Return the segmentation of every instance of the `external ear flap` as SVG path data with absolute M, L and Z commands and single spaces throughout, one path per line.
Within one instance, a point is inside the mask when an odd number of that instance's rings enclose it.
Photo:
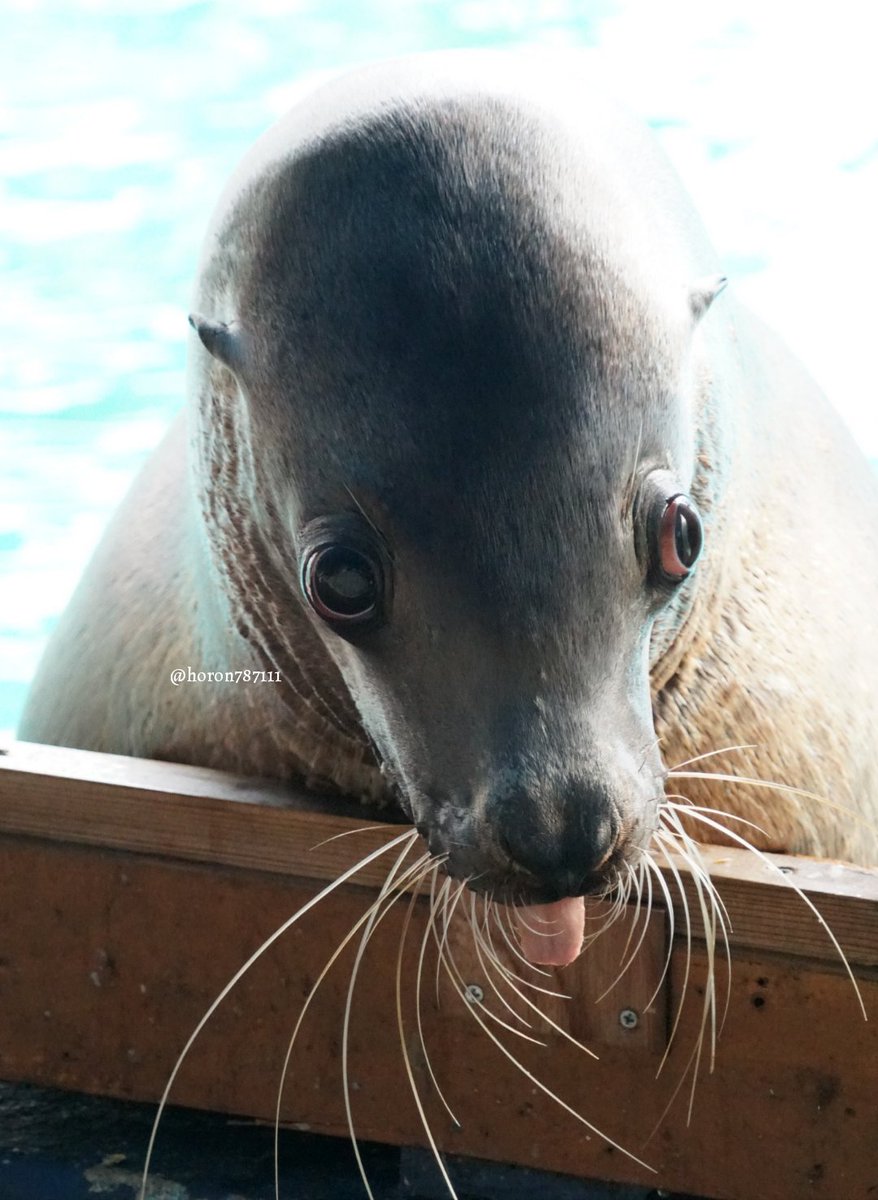
M 198 335 L 203 345 L 212 356 L 232 370 L 236 370 L 241 362 L 240 338 L 235 328 L 223 322 L 211 320 L 197 313 L 189 314 L 189 323 Z
M 727 277 L 720 275 L 713 275 L 698 280 L 690 287 L 689 298 L 690 309 L 696 322 L 702 318 L 718 295 L 723 291 L 727 284 Z

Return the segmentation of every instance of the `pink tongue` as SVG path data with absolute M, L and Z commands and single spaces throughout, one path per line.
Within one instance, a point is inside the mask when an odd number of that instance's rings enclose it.
M 584 934 L 584 902 L 582 897 L 571 897 L 550 904 L 515 907 L 515 912 L 521 949 L 524 955 L 530 962 L 558 966 L 564 966 L 574 961 L 580 952 Z

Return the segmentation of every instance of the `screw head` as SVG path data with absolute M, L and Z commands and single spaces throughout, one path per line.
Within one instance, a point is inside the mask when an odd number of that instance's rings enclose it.
M 467 985 L 464 994 L 466 1001 L 471 1004 L 481 1004 L 484 999 L 484 991 L 478 984 L 472 983 Z
M 619 1012 L 619 1022 L 621 1026 L 627 1030 L 632 1030 L 639 1024 L 639 1015 L 634 1009 L 626 1008 Z

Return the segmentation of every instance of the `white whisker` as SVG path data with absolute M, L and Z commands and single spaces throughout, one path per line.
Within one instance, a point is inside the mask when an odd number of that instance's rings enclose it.
M 514 981 L 517 978 L 499 959 L 495 958 L 494 965 L 513 992 L 541 1019 L 568 1041 L 590 1057 L 597 1060 L 599 1056 L 572 1036 L 569 1032 L 551 1018 L 536 1004 L 517 987 Z M 558 993 L 548 993 L 553 996 Z
M 339 832 L 322 840 L 310 847 L 310 852 L 318 849 L 332 842 L 349 836 L 382 830 L 387 828 L 386 824 L 384 825 L 379 824 L 370 826 L 359 826 L 355 828 Z
M 500 991 L 495 982 L 493 974 L 490 969 L 490 965 L 501 968 L 495 957 L 488 958 L 486 954 L 486 943 L 480 932 L 475 912 L 476 896 L 471 893 L 470 898 L 469 922 L 473 940 L 473 944 L 478 962 L 487 983 L 502 1004 L 513 1017 L 527 1028 L 532 1028 L 531 1024 L 515 1010 Z
M 730 813 L 725 810 L 706 806 L 697 805 L 688 798 L 679 794 L 671 793 L 666 796 L 665 800 L 684 815 L 689 812 L 700 812 L 734 821 L 768 837 L 768 832 L 762 827 L 750 820 L 736 814 Z M 682 804 L 674 803 L 681 800 Z
M 830 800 L 825 796 L 789 785 L 747 776 L 714 772 L 685 772 L 671 769 L 668 774 L 672 779 L 706 780 L 759 787 L 787 794 L 811 801 L 843 814 L 874 832 L 878 832 L 878 826 L 864 818 L 861 813 L 849 807 Z
M 708 907 L 705 897 L 707 891 L 696 861 L 689 855 L 688 851 L 677 845 L 677 851 L 689 868 L 701 914 L 707 957 L 707 973 L 702 1010 L 702 1018 L 697 1040 L 689 1107 L 686 1124 L 690 1122 L 694 1097 L 694 1093 L 707 1025 L 710 1023 L 711 1032 L 710 1045 L 711 1052 L 710 1065 L 711 1071 L 714 1064 L 717 1026 L 715 982 L 715 966 L 716 910 L 715 906 Z
M 467 1009 L 486 1034 L 504 1055 L 530 1082 L 599 1138 L 606 1141 L 617 1150 L 645 1169 L 655 1173 L 652 1167 L 609 1137 L 553 1092 L 518 1059 L 511 1052 L 492 1031 L 479 1013 L 487 1011 L 479 1003 L 466 1003 Z M 442 955 L 442 964 L 456 990 L 463 996 L 466 986 L 457 968 L 452 955 L 447 952 Z
M 508 905 L 504 905 L 501 909 L 495 910 L 495 918 L 497 926 L 510 949 L 517 958 L 535 973 L 551 979 L 551 972 L 531 963 L 522 953 L 517 943 L 517 935 L 513 923 L 514 917 Z
M 441 959 L 448 935 L 451 918 L 465 890 L 465 881 L 459 881 L 452 900 L 451 895 L 451 888 L 443 889 L 445 896 L 442 908 L 443 930 L 441 938 L 437 944 L 437 957 L 435 987 L 437 1007 L 440 1003 L 440 985 Z
M 713 757 L 728 753 L 759 749 L 759 744 L 738 744 L 724 747 L 706 752 L 680 762 L 668 768 L 669 773 L 678 772 L 681 768 L 686 767 Z
M 524 920 L 521 914 L 520 907 L 516 907 L 515 912 L 515 920 L 524 928 L 534 935 L 539 937 L 552 938 L 557 936 L 556 932 L 535 929 Z M 549 921 L 543 921 L 542 924 L 551 924 L 560 928 L 560 922 L 556 919 Z
M 380 907 L 388 894 L 392 891 L 400 894 L 410 884 L 420 882 L 417 877 L 422 870 L 424 860 L 419 860 L 407 868 L 401 875 L 396 875 L 414 842 L 407 843 L 393 864 L 377 897 L 355 923 L 327 961 L 305 999 L 290 1038 L 282 1067 L 276 1102 L 274 1136 L 275 1199 L 279 1200 L 280 1183 L 279 1178 L 279 1135 L 282 1098 L 293 1050 L 302 1024 L 312 1001 L 329 971 L 359 930 Z M 378 917 L 380 921 L 398 896 L 394 895 L 392 900 Z
M 670 890 L 658 865 L 648 853 L 643 853 L 641 860 L 647 870 L 657 881 L 663 893 L 668 923 L 667 936 L 667 948 L 662 969 L 655 989 L 644 1007 L 646 1011 L 650 1009 L 658 996 L 670 968 L 673 952 L 675 929 L 675 914 Z
M 709 984 L 705 989 L 705 998 L 698 1038 L 667 1104 L 647 1139 L 651 1139 L 669 1111 L 691 1070 L 693 1079 L 687 1121 L 691 1120 L 692 1106 L 707 1019 L 713 1005 L 714 995 L 710 981 L 712 974 L 709 967 Z M 687 955 L 686 974 L 672 1034 L 657 1073 L 663 1068 L 674 1037 L 685 1000 L 691 957 L 691 928 L 688 909 L 688 903 L 679 873 L 673 865 L 665 850 L 666 838 L 676 852 L 686 859 L 674 841 L 674 834 L 666 832 L 657 836 L 662 845 L 663 854 L 678 883 L 683 901 L 687 927 Z M 699 879 L 692 878 L 701 909 L 706 935 L 710 925 L 710 918 L 707 912 Z
M 139 1200 L 146 1200 L 146 1191 L 150 1166 L 159 1124 L 178 1073 L 192 1046 L 218 1007 L 243 977 L 266 951 L 273 944 L 302 917 L 336 889 L 382 855 L 404 842 L 414 842 L 419 835 L 413 830 L 407 831 L 370 853 L 346 870 L 303 905 L 274 931 L 248 959 L 223 988 L 205 1012 L 186 1042 L 169 1076 L 160 1100 L 148 1142 L 140 1190 Z
M 596 1003 L 600 1002 L 614 989 L 624 976 L 638 956 L 642 947 L 648 931 L 653 902 L 652 877 L 647 871 L 646 878 L 648 899 L 641 933 L 629 955 L 625 958 L 639 919 L 642 903 L 642 886 L 638 880 L 637 916 L 632 922 L 632 926 L 622 954 L 623 963 L 613 982 L 597 998 Z M 632 870 L 629 864 L 625 864 Z
M 499 909 L 505 907 L 494 904 L 492 908 L 491 914 L 499 931 L 511 953 L 528 966 L 537 970 L 522 954 L 505 927 L 500 915 Z M 523 986 L 552 997 L 567 1000 L 571 999 L 570 995 L 554 990 L 543 987 L 506 968 L 514 979 Z M 486 933 L 493 951 L 495 959 L 499 959 L 490 930 L 490 923 L 486 921 Z M 551 978 L 551 973 L 540 969 L 539 974 Z
M 350 976 L 345 1003 L 342 1026 L 342 1090 L 347 1123 L 352 1146 L 359 1173 L 369 1200 L 375 1200 L 369 1183 L 355 1131 L 351 1101 L 348 1063 L 349 1059 L 349 1043 L 350 1021 L 353 998 L 360 967 L 367 947 L 378 921 L 378 909 L 373 905 L 361 934 Z M 425 854 L 419 862 L 422 864 L 429 863 L 431 857 Z
M 402 965 L 405 942 L 413 913 L 417 895 L 413 892 L 407 909 L 400 937 L 396 968 L 396 985 L 395 989 L 398 1030 L 404 1065 L 411 1093 L 418 1111 L 419 1117 L 435 1161 L 444 1181 L 453 1200 L 459 1200 L 435 1141 L 420 1095 L 411 1065 L 405 1035 L 402 1002 Z
M 825 919 L 805 892 L 796 884 L 772 861 L 768 855 L 752 845 L 744 838 L 733 831 L 724 828 L 711 818 L 703 813 L 693 813 L 693 817 L 710 827 L 722 832 L 743 848 L 749 851 L 786 885 L 793 890 L 810 910 L 826 933 L 837 953 L 853 986 L 864 1020 L 869 1020 L 861 991 L 846 955 L 836 937 Z
M 438 864 L 433 870 L 430 894 L 430 908 L 421 943 L 416 974 L 415 1004 L 417 1028 L 425 1065 L 435 1090 L 454 1125 L 460 1129 L 460 1122 L 448 1104 L 437 1080 L 427 1048 L 423 1030 L 421 1001 L 423 969 L 426 951 L 431 935 L 435 938 L 435 921 L 436 915 L 443 901 L 443 894 L 450 886 L 450 879 L 445 880 L 438 894 L 436 894 Z
M 710 876 L 709 869 L 704 861 L 700 845 L 687 833 L 681 822 L 681 815 L 690 814 L 694 816 L 696 808 L 687 802 L 684 807 L 670 800 L 663 808 L 662 818 L 672 824 L 674 836 L 685 844 L 694 862 L 696 870 L 710 893 L 725 926 L 730 929 L 732 923 L 725 904 Z
M 669 854 L 669 850 L 674 848 L 673 838 L 663 829 L 653 831 L 651 840 L 658 846 L 663 858 L 671 873 L 682 901 L 686 938 L 686 961 L 679 999 L 667 1044 L 656 1072 L 656 1078 L 660 1075 L 665 1065 L 676 1036 L 687 994 L 691 966 L 692 936 L 691 919 L 687 894 L 679 871 Z

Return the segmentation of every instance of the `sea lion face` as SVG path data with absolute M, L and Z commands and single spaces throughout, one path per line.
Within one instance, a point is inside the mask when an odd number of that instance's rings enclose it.
M 450 872 L 499 898 L 534 904 L 593 891 L 650 838 L 664 782 L 649 703 L 649 639 L 654 616 L 671 603 L 683 606 L 701 541 L 697 511 L 686 498 L 694 460 L 688 358 L 692 318 L 682 281 L 673 303 L 644 287 L 638 265 L 611 251 L 590 214 L 605 198 L 581 194 L 590 181 L 547 129 L 507 103 L 401 110 L 319 141 L 265 174 L 232 216 L 228 234 L 239 255 L 230 329 L 200 322 L 201 339 L 235 374 L 250 430 L 251 510 L 262 513 L 261 537 L 277 551 L 278 573 L 295 564 L 296 601 L 338 667 L 402 803 Z

